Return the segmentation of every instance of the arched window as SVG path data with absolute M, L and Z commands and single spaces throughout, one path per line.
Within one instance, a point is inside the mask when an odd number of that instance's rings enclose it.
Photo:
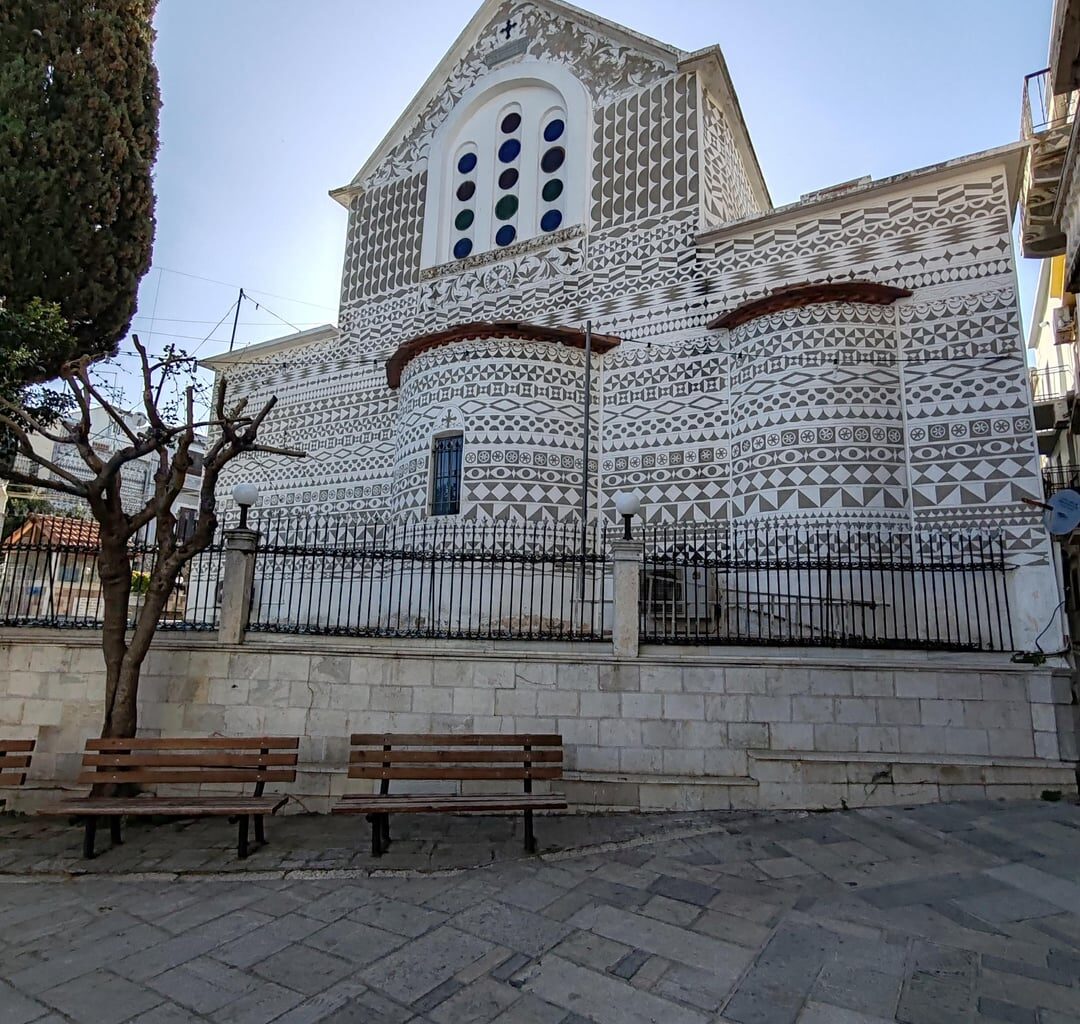
M 579 222 L 584 218 L 587 163 L 587 97 L 581 85 L 560 66 L 538 65 L 543 74 L 512 78 L 496 73 L 483 80 L 463 97 L 437 135 L 430 158 L 423 258 L 424 266 L 452 262 L 542 236 Z

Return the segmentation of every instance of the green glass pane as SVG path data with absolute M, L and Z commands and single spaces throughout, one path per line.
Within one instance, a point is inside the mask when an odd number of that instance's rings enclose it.
M 545 201 L 551 202 L 558 198 L 562 193 L 564 185 L 561 180 L 556 178 L 550 180 L 544 184 L 542 191 L 542 196 Z
M 467 229 L 472 225 L 474 218 L 474 212 L 469 209 L 464 209 L 459 212 L 455 218 L 454 224 L 457 229 L 463 231 Z
M 495 207 L 495 213 L 497 218 L 501 220 L 507 220 L 514 216 L 518 209 L 519 202 L 517 197 L 513 195 L 505 195 L 497 203 Z

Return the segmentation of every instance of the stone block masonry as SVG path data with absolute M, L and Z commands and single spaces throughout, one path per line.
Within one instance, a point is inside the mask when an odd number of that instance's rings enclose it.
M 617 659 L 606 645 L 409 642 L 249 636 L 243 645 L 226 645 L 207 635 L 159 635 L 145 668 L 140 693 L 140 730 L 147 734 L 298 734 L 302 739 L 296 806 L 322 812 L 342 790 L 350 732 L 559 732 L 566 746 L 566 794 L 574 807 L 643 809 L 816 808 L 990 797 L 1038 797 L 1045 789 L 1076 793 L 1076 708 L 1066 667 L 1014 665 L 1003 655 L 715 648 L 643 648 L 638 659 Z M 101 729 L 104 676 L 98 635 L 33 631 L 9 635 L 0 645 L 0 738 L 38 738 L 29 788 L 17 796 L 16 807 L 44 799 L 57 786 L 74 788 L 83 742 Z

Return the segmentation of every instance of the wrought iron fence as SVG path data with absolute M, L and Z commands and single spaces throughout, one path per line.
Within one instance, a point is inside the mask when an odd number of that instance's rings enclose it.
M 98 574 L 98 544 L 58 543 L 39 538 L 0 543 L 0 625 L 61 628 L 101 628 L 104 616 L 104 598 Z M 213 544 L 187 564 L 160 619 L 159 629 L 208 630 L 217 629 L 219 587 L 223 566 L 223 545 Z M 128 625 L 133 627 L 145 603 L 146 584 L 156 562 L 157 552 L 153 538 L 144 532 L 128 545 L 133 570 Z
M 729 527 L 678 527 L 650 529 L 645 532 L 640 636 L 646 642 L 689 644 L 742 644 L 999 651 L 1013 649 L 1002 539 L 984 534 L 829 528 L 785 531 L 771 526 Z
M 599 640 L 610 634 L 610 611 L 607 527 L 569 523 L 487 523 L 439 519 L 405 523 L 364 523 L 336 518 L 297 520 L 283 518 L 259 520 L 260 539 L 249 628 L 254 631 L 343 635 L 470 639 Z

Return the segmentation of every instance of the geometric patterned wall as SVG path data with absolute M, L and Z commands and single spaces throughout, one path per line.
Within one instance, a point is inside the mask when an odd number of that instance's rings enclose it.
M 597 111 L 594 141 L 593 223 L 599 230 L 677 211 L 698 203 L 698 142 L 695 80 L 692 76 L 679 75 L 625 97 Z
M 581 479 L 583 350 L 556 344 L 522 341 L 481 340 L 457 342 L 427 351 L 411 361 L 403 374 L 399 397 L 392 511 L 414 517 L 423 515 L 427 503 L 431 440 L 439 431 L 460 430 L 464 433 L 464 463 L 460 514 L 467 519 L 524 519 L 538 522 L 574 518 L 579 510 Z M 592 434 L 592 474 L 596 472 L 597 437 Z M 593 402 L 599 403 L 599 387 L 593 386 Z
M 732 452 L 731 517 L 780 521 L 847 520 L 896 523 L 908 520 L 902 400 L 900 388 L 895 315 L 893 307 L 850 303 L 830 303 L 783 311 L 751 321 L 730 331 Z
M 356 197 L 351 201 L 348 233 L 343 271 L 343 301 L 352 301 L 415 284 L 420 267 L 420 243 L 422 235 L 427 175 L 422 173 L 400 179 Z
M 430 432 L 448 414 L 466 432 L 464 471 L 470 516 L 560 519 L 575 515 L 579 501 L 582 373 L 581 351 L 551 344 L 524 356 L 521 342 L 477 342 L 431 350 L 408 365 L 399 392 L 386 388 L 383 364 L 398 345 L 420 334 L 474 321 L 517 320 L 544 326 L 593 327 L 624 342 L 595 361 L 593 417 L 596 469 L 592 508 L 611 512 L 611 494 L 628 486 L 640 491 L 649 521 L 840 518 L 934 526 L 1003 526 L 1013 554 L 1036 563 L 1047 556 L 1039 518 L 1019 498 L 1040 493 L 1016 301 L 1008 203 L 1001 164 L 912 177 L 886 189 L 803 203 L 771 214 L 759 209 L 732 121 L 674 49 L 666 51 L 541 1 L 503 4 L 492 21 L 459 47 L 447 75 L 364 179 L 351 202 L 338 339 L 289 351 L 288 358 L 258 355 L 228 372 L 234 389 L 280 398 L 271 429 L 284 442 L 313 452 L 301 463 L 261 457 L 251 471 L 234 463 L 226 477 L 256 476 L 268 505 L 376 516 L 423 511 Z M 593 130 L 591 199 L 587 221 L 450 264 L 419 266 L 428 162 L 438 155 L 439 128 L 462 96 L 495 70 L 504 76 L 515 61 L 550 62 L 570 70 L 588 92 Z M 706 328 L 715 316 L 787 284 L 868 279 L 914 292 L 891 306 L 827 305 L 773 314 L 730 331 Z
M 756 198 L 749 185 L 742 157 L 735 145 L 724 114 L 712 97 L 704 93 L 701 113 L 702 131 L 702 195 L 706 223 L 713 226 L 740 219 L 761 211 Z

